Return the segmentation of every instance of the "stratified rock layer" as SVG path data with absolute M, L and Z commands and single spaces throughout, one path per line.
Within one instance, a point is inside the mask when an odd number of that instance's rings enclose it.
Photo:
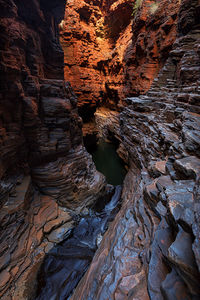
M 0 143 L 1 147 L 0 178 L 6 182 L 13 175 L 30 172 L 33 181 L 41 191 L 52 196 L 65 206 L 69 208 L 75 208 L 81 206 L 95 198 L 104 185 L 104 178 L 96 170 L 94 164 L 82 145 L 81 120 L 77 114 L 76 99 L 69 84 L 63 82 L 63 53 L 59 44 L 58 31 L 57 27 L 63 16 L 65 1 L 43 1 L 39 2 L 33 0 L 28 5 L 14 1 L 1 1 L 1 72 L 0 76 L 1 80 L 0 101 L 1 121 L 0 125 L 1 131 Z
M 96 112 L 97 124 L 101 122 L 101 130 L 105 135 L 108 130 L 113 131 L 115 137 L 120 137 L 120 142 L 128 154 L 126 158 L 130 165 L 130 170 L 125 180 L 123 196 L 124 201 L 121 209 L 105 236 L 88 271 L 77 288 L 72 299 L 148 299 L 155 300 L 170 299 L 200 299 L 200 289 L 199 282 L 200 278 L 199 209 L 200 139 L 199 83 L 200 41 L 200 25 L 198 15 L 200 11 L 200 1 L 183 0 L 179 14 L 178 29 L 178 36 L 168 59 L 164 67 L 146 95 L 127 99 L 127 105 L 120 114 L 101 110 Z M 103 117 L 109 115 L 109 121 Z
M 179 5 L 179 0 L 155 2 L 150 0 L 146 1 L 123 0 L 117 1 L 82 1 L 74 0 L 66 3 L 65 17 L 60 26 L 61 42 L 65 55 L 64 59 L 65 63 L 65 78 L 71 82 L 73 88 L 78 96 L 78 106 L 82 117 L 87 121 L 94 111 L 97 106 L 103 104 L 112 107 L 121 106 L 121 101 L 126 97 L 132 95 L 137 95 L 145 92 L 149 89 L 150 85 L 167 58 L 176 36 L 176 22 Z M 136 5 L 139 1 L 142 5 Z
M 200 182 L 199 121 L 200 29 L 199 20 L 200 8 L 198 0 L 182 0 L 178 22 L 178 37 L 164 67 L 146 96 L 127 98 L 125 108 L 120 114 L 103 109 L 96 112 L 97 123 L 103 137 L 113 133 L 120 142 L 119 153 L 131 167 L 124 184 L 122 208 L 104 237 L 88 271 L 76 289 L 72 299 L 152 299 L 199 299 L 200 261 L 199 225 L 200 221 Z M 90 157 L 82 146 L 81 123 L 76 111 L 76 100 L 69 85 L 63 82 L 63 55 L 59 45 L 57 25 L 64 14 L 64 1 L 33 1 L 26 2 L 1 0 L 1 81 L 0 105 L 1 109 L 1 131 L 0 237 L 1 246 L 0 255 L 0 297 L 4 300 L 10 299 L 17 300 L 30 299 L 34 292 L 36 275 L 45 255 L 55 243 L 63 240 L 69 233 L 73 225 L 72 218 L 67 210 L 58 206 L 61 204 L 69 209 L 80 210 L 100 195 L 104 185 L 104 179 L 95 169 Z M 128 68 L 136 63 L 135 72 L 142 75 L 140 79 L 132 78 L 130 82 L 137 82 L 134 95 L 150 87 L 151 81 L 164 61 L 175 37 L 175 20 L 178 1 L 162 1 L 159 7 L 153 7 L 151 17 L 142 19 L 142 14 L 147 15 L 153 1 L 145 1 L 135 15 L 134 30 L 138 31 L 138 39 L 134 43 L 136 54 L 129 53 L 133 60 L 125 59 Z M 115 43 L 120 42 L 123 46 L 133 38 L 129 34 L 132 1 L 114 1 L 101 3 L 102 12 L 110 11 L 109 16 L 105 14 L 105 22 L 100 18 L 97 36 L 101 39 L 107 39 L 112 50 L 111 57 L 101 58 L 98 70 L 106 76 L 108 69 L 115 61 Z M 73 2 L 77 5 L 78 11 L 74 16 L 85 25 L 93 14 L 95 5 L 98 10 L 95 22 L 98 20 L 99 2 L 93 3 L 92 10 L 86 1 L 79 2 L 69 1 L 68 9 Z M 120 104 L 121 96 L 111 84 L 105 83 L 106 93 L 101 99 L 115 99 L 114 103 Z M 124 8 L 125 13 L 119 28 L 115 21 L 115 17 Z M 117 62 L 109 80 L 116 74 L 122 74 Z M 148 24 L 150 35 L 140 35 Z M 91 80 L 85 77 L 78 81 L 85 79 L 89 91 Z M 90 105 L 88 94 L 83 103 Z M 102 32 L 102 24 L 106 26 L 105 37 Z M 87 71 L 87 59 L 82 66 Z M 99 91 L 98 84 L 91 90 Z M 81 41 L 79 36 L 72 41 Z M 68 31 L 64 34 L 67 42 Z M 94 80 L 96 74 L 90 73 Z M 91 102 L 96 107 L 96 100 Z M 166 11 L 162 10 L 167 3 Z M 154 37 L 157 42 L 152 44 Z M 69 69 L 73 70 L 73 63 Z
M 36 193 L 31 185 L 30 177 L 25 179 L 17 187 L 17 197 L 10 198 L 6 205 L 1 208 L 0 217 L 1 226 L 0 235 L 1 248 L 0 253 L 0 298 L 5 300 L 10 299 L 20 300 L 25 299 L 29 299 L 35 293 L 36 285 L 36 275 L 45 256 L 54 245 L 54 244 L 62 241 L 73 227 L 72 217 L 64 210 L 60 208 L 53 198 Z
M 63 61 L 63 52 L 59 43 L 58 25 L 64 16 L 65 0 L 32 0 L 28 1 L 6 0 L 0 0 L 0 36 L 1 40 L 0 47 L 0 178 L 0 257 L 0 298 L 18 300 L 29 299 L 35 287 L 34 284 L 37 273 L 44 256 L 54 244 L 63 240 L 69 232 L 73 224 L 69 211 L 79 212 L 94 201 L 104 192 L 105 182 L 104 176 L 97 172 L 91 157 L 86 151 L 82 143 L 82 122 L 77 112 L 76 105 L 77 101 L 69 83 L 64 82 Z M 66 208 L 61 209 L 60 205 Z

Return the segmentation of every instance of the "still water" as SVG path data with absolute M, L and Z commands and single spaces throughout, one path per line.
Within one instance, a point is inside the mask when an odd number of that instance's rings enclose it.
M 124 178 L 126 174 L 126 170 L 124 166 L 123 162 L 117 154 L 116 151 L 116 146 L 103 140 L 99 140 L 99 141 L 95 150 L 90 151 L 91 156 L 92 155 L 94 163 L 95 163 L 97 170 L 104 174 L 106 178 L 108 183 L 114 185 L 121 185 L 123 182 Z

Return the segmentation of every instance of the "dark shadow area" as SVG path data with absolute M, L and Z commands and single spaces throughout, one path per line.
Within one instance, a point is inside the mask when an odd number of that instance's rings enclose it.
M 84 123 L 86 123 L 90 121 L 94 118 L 94 114 L 96 110 L 96 106 L 91 106 L 91 104 L 87 103 L 89 104 L 85 104 L 79 107 L 78 108 L 78 112 L 82 119 Z
M 119 37 L 120 33 L 128 26 L 132 18 L 132 14 L 133 8 L 132 3 L 122 3 L 120 6 L 119 4 L 116 10 L 112 11 L 106 16 L 105 21 L 106 33 L 107 37 L 114 41 L 116 41 Z
M 108 183 L 114 185 L 120 185 L 122 184 L 126 174 L 126 170 L 124 166 L 124 164 L 122 160 L 118 155 L 116 151 L 117 147 L 116 143 L 112 143 L 104 141 L 105 140 L 100 139 L 96 146 L 96 148 L 89 152 L 93 156 L 93 160 L 96 166 L 97 170 L 104 174 Z

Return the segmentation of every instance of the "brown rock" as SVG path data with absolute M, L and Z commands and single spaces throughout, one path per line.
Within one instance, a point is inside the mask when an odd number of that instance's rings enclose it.
M 73 227 L 74 222 L 68 222 L 66 223 L 57 229 L 54 229 L 47 237 L 47 238 L 50 242 L 57 243 L 61 242 L 62 241 L 68 236 L 70 232 Z
M 97 193 L 102 193 L 105 185 L 104 177 L 97 172 L 91 159 L 82 146 L 81 120 L 78 115 L 76 107 L 76 98 L 69 84 L 64 82 L 63 61 L 63 53 L 59 43 L 58 34 L 58 25 L 63 17 L 65 1 L 48 3 L 45 1 L 31 0 L 30 7 L 19 3 L 14 5 L 12 0 L 6 3 L 2 0 L 0 4 L 2 13 L 1 28 L 2 51 L 1 68 L 0 110 L 2 114 L 0 143 L 1 147 L 0 179 L 5 177 L 15 184 L 15 179 L 11 177 L 13 170 L 17 173 L 31 173 L 31 177 L 35 184 L 45 193 L 53 195 L 62 205 L 70 207 L 72 201 L 76 202 L 73 208 L 78 207 L 80 201 L 88 204 L 97 198 Z M 17 189 L 21 188 L 21 191 L 17 190 L 17 196 L 13 206 L 23 204 L 23 189 L 21 184 Z M 8 185 L 3 193 L 4 197 L 0 202 L 4 203 L 10 189 Z M 76 191 L 79 187 L 78 182 L 74 185 L 75 177 L 79 177 L 80 184 L 80 198 Z M 82 174 L 77 170 L 79 165 L 86 171 Z M 30 11 L 30 19 L 26 11 Z M 73 173 L 70 167 L 75 168 Z M 70 194 L 68 201 L 66 195 Z M 79 174 L 74 175 L 75 171 Z M 14 45 L 8 48 L 10 44 Z
M 2 289 L 9 281 L 11 277 L 10 273 L 6 270 L 4 270 L 0 275 L 0 289 Z

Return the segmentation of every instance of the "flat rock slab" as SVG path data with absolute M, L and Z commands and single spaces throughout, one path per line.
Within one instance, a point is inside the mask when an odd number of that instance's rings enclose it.
M 171 263 L 176 266 L 176 270 L 188 287 L 191 293 L 192 294 L 200 296 L 200 285 L 199 287 L 200 278 L 195 259 L 194 254 L 192 250 L 192 239 L 191 235 L 186 232 L 180 227 L 179 226 L 179 231 L 177 235 L 176 239 L 169 248 L 168 253 L 168 258 Z
M 182 159 L 176 160 L 174 164 L 174 168 L 179 172 L 185 175 L 187 178 L 192 179 L 196 179 L 200 174 L 200 159 L 194 156 L 190 156 Z

